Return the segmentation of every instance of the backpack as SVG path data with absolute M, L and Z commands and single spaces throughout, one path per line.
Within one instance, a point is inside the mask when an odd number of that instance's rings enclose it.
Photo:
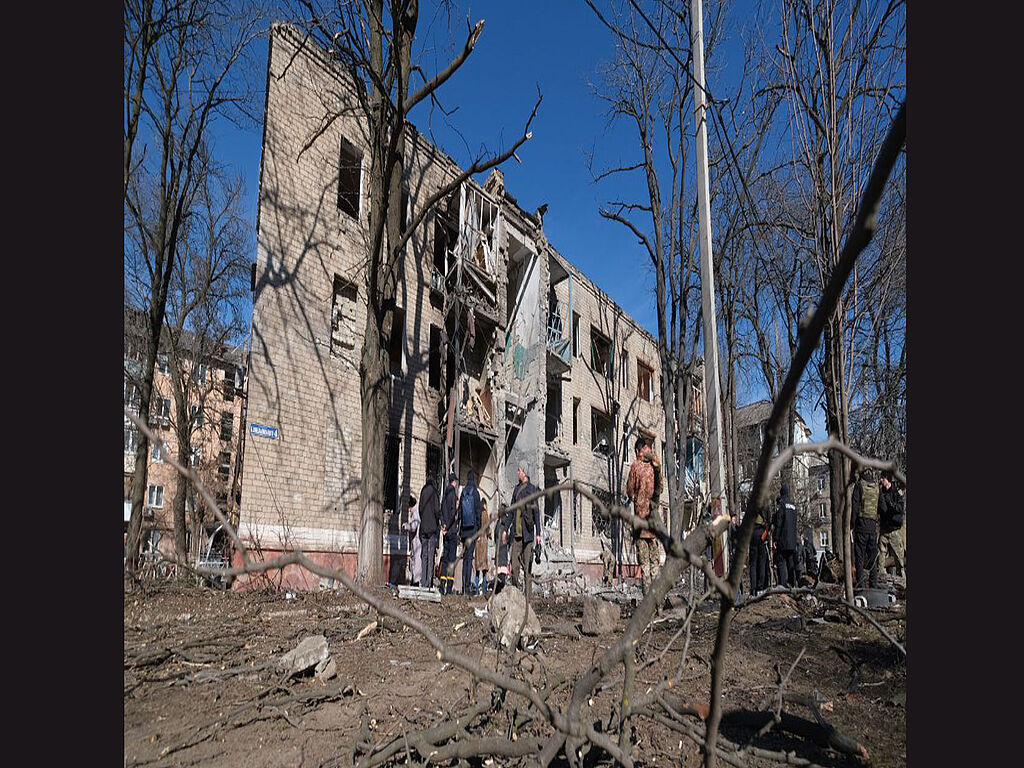
M 659 502 L 662 488 L 662 473 L 660 464 L 655 464 L 652 462 L 654 473 L 654 485 L 652 497 L 651 499 L 653 504 L 657 504 Z
M 875 483 L 862 482 L 862 505 L 861 516 L 867 519 L 878 519 L 878 510 L 879 486 Z
M 461 500 L 461 521 L 463 530 L 475 530 L 478 526 L 476 511 L 479 496 L 476 488 L 473 484 L 464 489 Z

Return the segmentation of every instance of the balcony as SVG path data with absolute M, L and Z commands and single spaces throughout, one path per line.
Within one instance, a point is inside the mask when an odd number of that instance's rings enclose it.
M 546 341 L 549 361 L 548 374 L 559 376 L 570 370 L 571 340 L 565 336 L 563 319 L 557 303 L 549 304 L 549 317 Z

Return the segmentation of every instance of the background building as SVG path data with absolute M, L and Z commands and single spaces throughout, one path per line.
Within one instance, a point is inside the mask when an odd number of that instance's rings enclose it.
M 176 460 L 179 456 L 179 433 L 187 430 L 189 442 L 188 459 L 230 520 L 236 520 L 240 495 L 241 436 L 244 432 L 245 369 L 242 349 L 224 348 L 213 351 L 201 361 L 184 360 L 184 375 L 190 377 L 186 409 L 188 424 L 184 431 L 179 429 L 176 391 L 172 381 L 169 354 L 165 340 L 157 359 L 149 424 Z M 173 500 L 181 488 L 185 492 L 186 536 L 190 559 L 194 560 L 201 548 L 205 552 L 219 524 L 201 497 L 162 456 L 159 443 L 152 443 L 146 474 L 146 492 L 142 528 L 142 552 L 160 550 L 170 556 L 174 554 Z M 144 315 L 136 310 L 125 308 L 124 405 L 138 414 L 139 392 L 137 383 L 141 375 Z M 126 416 L 124 422 L 124 529 L 127 534 L 131 511 L 130 497 L 135 464 L 135 455 L 140 433 Z

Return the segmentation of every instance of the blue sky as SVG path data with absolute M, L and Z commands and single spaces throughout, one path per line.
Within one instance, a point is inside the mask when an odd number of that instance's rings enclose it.
M 516 139 L 535 102 L 538 86 L 545 97 L 532 126 L 533 138 L 517 152 L 523 164 L 511 160 L 502 166 L 508 191 L 529 211 L 546 202 L 545 231 L 552 244 L 653 334 L 656 330 L 653 275 L 647 258 L 636 241 L 621 225 L 601 219 L 597 210 L 603 202 L 632 188 L 627 181 L 594 185 L 586 154 L 595 151 L 595 171 L 635 157 L 635 134 L 609 123 L 605 105 L 592 93 L 599 66 L 613 55 L 612 37 L 582 1 L 460 3 L 453 22 L 454 39 L 450 38 L 444 16 L 432 21 L 431 3 L 422 4 L 419 61 L 429 73 L 442 69 L 465 36 L 465 17 L 486 20 L 483 34 L 469 60 L 439 91 L 443 106 L 457 111 L 448 119 L 423 104 L 411 115 L 415 125 L 463 166 L 468 165 L 480 152 L 500 150 Z M 246 210 L 255 232 L 261 127 L 242 130 L 221 123 L 216 141 L 218 154 L 244 176 L 246 186 Z M 735 23 L 708 76 L 712 92 L 740 75 L 742 59 Z M 824 435 L 821 412 L 801 407 L 817 438 Z M 732 20 L 741 22 L 750 2 L 733 3 Z M 763 396 L 759 391 L 741 391 L 741 404 Z M 266 61 L 266 40 L 258 42 L 257 60 Z

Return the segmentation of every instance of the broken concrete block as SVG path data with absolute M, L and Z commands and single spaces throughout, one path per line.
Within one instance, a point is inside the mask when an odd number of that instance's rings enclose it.
M 502 591 L 488 600 L 488 612 L 492 626 L 497 633 L 500 644 L 508 649 L 511 645 L 526 615 L 526 620 L 520 638 L 520 644 L 525 643 L 528 638 L 539 636 L 541 630 L 539 621 L 532 608 L 527 606 L 524 594 L 516 588 L 507 584 Z
M 583 621 L 582 630 L 584 634 L 591 635 L 609 634 L 614 631 L 620 615 L 619 605 L 594 597 L 585 597 L 583 605 Z
M 329 655 L 326 637 L 323 634 L 304 638 L 295 649 L 281 656 L 277 662 L 278 669 L 282 671 L 290 671 L 293 675 L 309 669 L 327 660 Z
M 330 657 L 316 665 L 315 675 L 318 679 L 326 681 L 331 679 L 337 675 L 337 666 L 333 657 Z

